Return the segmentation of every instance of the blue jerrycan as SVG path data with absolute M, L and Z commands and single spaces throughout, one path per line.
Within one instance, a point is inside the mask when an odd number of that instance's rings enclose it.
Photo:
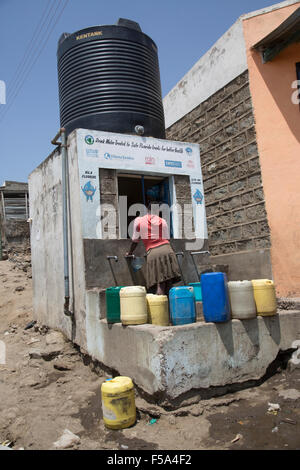
M 203 314 L 206 322 L 212 322 L 216 323 L 225 322 L 230 320 L 230 305 L 226 274 L 219 272 L 214 272 L 210 273 L 201 274 L 201 284 L 203 308 Z
M 170 315 L 171 321 L 173 325 L 183 325 L 196 322 L 196 315 L 195 298 L 193 288 L 189 286 L 181 286 L 170 289 L 169 296 Z

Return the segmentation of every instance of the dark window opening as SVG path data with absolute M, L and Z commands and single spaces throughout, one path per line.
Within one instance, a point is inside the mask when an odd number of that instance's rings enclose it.
M 4 215 L 5 219 L 14 219 L 25 220 L 28 218 L 29 210 L 29 202 L 27 193 L 16 193 L 11 192 L 7 193 L 3 193 L 3 206 Z
M 149 199 L 158 201 L 170 205 L 169 178 L 140 175 L 120 174 L 118 177 L 118 196 L 127 196 L 127 213 L 120 213 L 120 238 L 129 238 L 128 227 L 133 220 L 138 216 L 143 214 L 128 215 L 128 211 L 131 206 L 135 204 L 143 204 L 147 206 Z M 170 236 L 172 236 L 172 224 L 170 219 Z

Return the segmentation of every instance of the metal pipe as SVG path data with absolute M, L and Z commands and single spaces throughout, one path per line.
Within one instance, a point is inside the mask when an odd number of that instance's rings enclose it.
M 114 259 L 116 263 L 117 261 L 118 263 L 118 257 L 116 256 L 107 256 L 107 259 L 109 263 L 113 278 L 116 286 L 118 285 L 117 282 L 117 280 L 114 273 L 111 263 L 111 259 Z
M 64 128 L 60 128 L 60 129 L 56 135 L 51 141 L 52 144 L 54 145 L 61 146 L 61 142 L 58 142 L 58 140 L 63 132 L 65 132 L 65 129 Z
M 178 260 L 178 256 L 180 256 L 184 257 L 184 253 L 182 252 L 179 252 L 175 253 L 175 254 L 177 258 L 178 263 L 182 278 L 184 284 L 186 284 L 182 269 L 182 268 Z
M 194 255 L 204 254 L 208 254 L 210 257 L 210 252 L 206 250 L 207 251 L 190 252 L 191 256 L 194 266 L 196 272 L 198 277 L 199 281 L 201 280 L 201 275 L 200 275 L 196 264 L 194 259 Z M 200 273 L 202 274 L 205 272 Z M 207 270 L 206 270 L 207 272 L 209 271 Z
M 64 306 L 64 314 L 67 316 L 73 316 L 73 313 L 69 310 L 70 294 L 70 287 L 69 264 L 69 252 L 68 229 L 68 183 L 67 185 L 68 165 L 67 144 L 66 131 L 62 127 L 51 142 L 53 145 L 57 145 L 61 149 L 62 159 L 62 186 L 63 208 L 63 245 L 64 267 L 64 291 L 65 295 Z M 61 137 L 61 142 L 58 142 L 59 137 Z

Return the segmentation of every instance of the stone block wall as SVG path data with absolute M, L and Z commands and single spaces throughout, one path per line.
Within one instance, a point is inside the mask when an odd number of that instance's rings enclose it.
M 246 71 L 170 127 L 167 131 L 167 139 L 200 144 L 201 160 L 204 184 L 209 243 L 209 249 L 213 255 L 218 255 L 265 248 L 270 247 L 270 232 L 266 215 L 260 165 L 256 139 L 255 125 L 247 71 Z
M 102 238 L 111 238 L 119 238 L 119 227 L 118 204 L 117 172 L 113 169 L 99 169 L 100 189 L 101 212 L 102 228 Z M 115 224 L 116 222 L 116 232 L 114 237 L 109 231 L 109 225 L 105 223 L 105 219 L 111 220 L 110 217 L 116 217 Z M 113 206 L 114 210 L 109 215 L 109 206 L 107 205 Z
M 181 238 L 192 238 L 195 229 L 193 217 L 192 202 L 191 192 L 190 177 L 185 175 L 174 175 L 174 181 L 176 196 L 176 202 L 178 206 L 180 206 L 182 213 L 182 217 L 179 221 L 179 233 Z

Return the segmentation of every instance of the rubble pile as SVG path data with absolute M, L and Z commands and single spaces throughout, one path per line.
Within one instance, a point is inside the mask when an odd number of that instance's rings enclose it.
M 13 265 L 13 269 L 21 270 L 26 273 L 27 277 L 31 279 L 32 278 L 31 259 L 31 254 L 30 245 L 28 242 L 24 242 L 24 243 L 12 246 L 9 247 L 6 252 L 9 260 Z

